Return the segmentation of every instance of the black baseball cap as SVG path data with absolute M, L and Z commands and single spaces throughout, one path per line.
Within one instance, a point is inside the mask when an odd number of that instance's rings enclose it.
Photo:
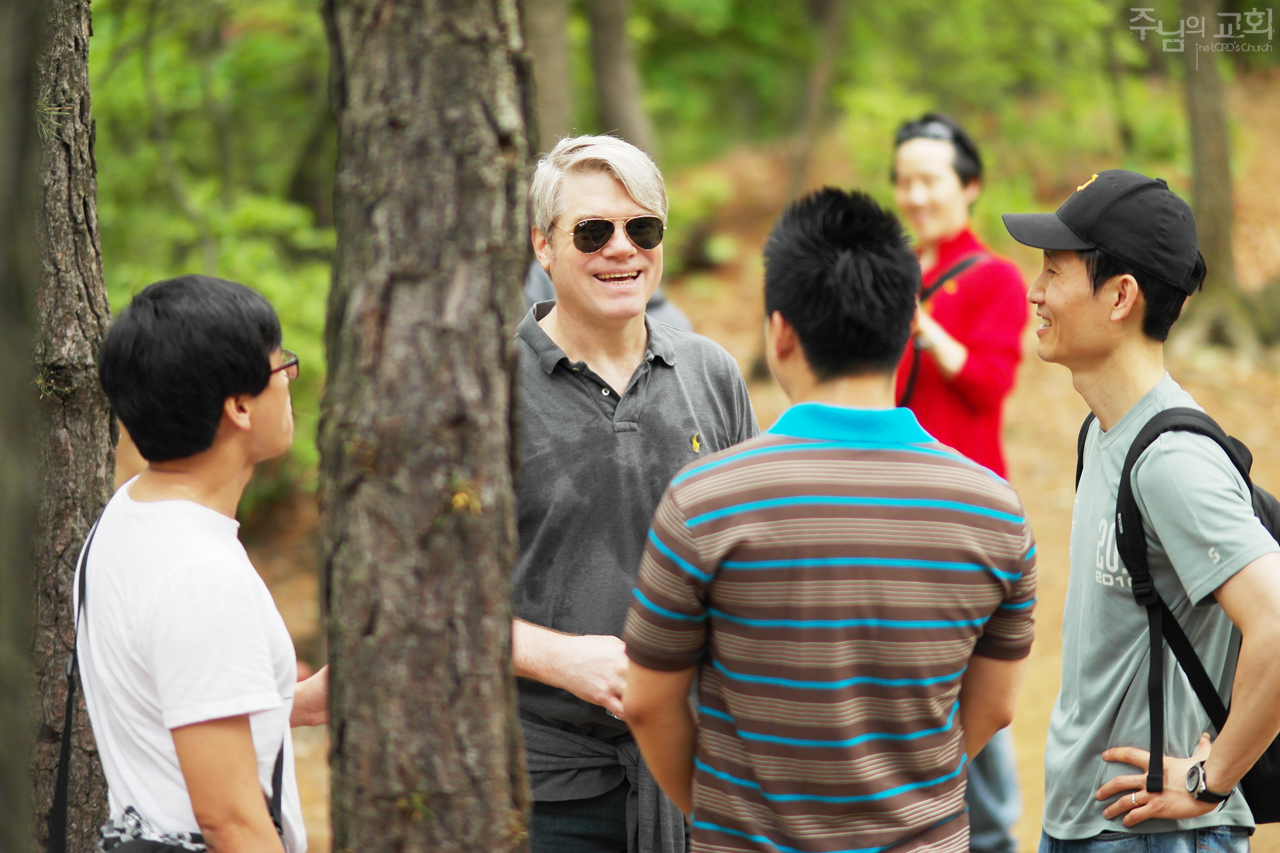
M 1091 176 L 1052 214 L 1003 214 L 1002 218 L 1010 234 L 1022 244 L 1050 251 L 1099 249 L 1131 265 L 1137 270 L 1190 294 L 1200 287 L 1200 279 L 1193 274 L 1200 254 L 1195 220 L 1189 205 L 1167 187 L 1167 182 L 1125 170 L 1107 170 Z

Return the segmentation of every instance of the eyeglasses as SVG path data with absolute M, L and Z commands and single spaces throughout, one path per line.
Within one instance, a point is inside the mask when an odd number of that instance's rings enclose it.
M 281 350 L 282 362 L 278 367 L 273 368 L 269 373 L 272 374 L 283 371 L 287 379 L 294 380 L 298 378 L 299 374 L 299 358 L 297 354 L 286 350 Z
M 662 243 L 665 227 L 660 217 L 646 215 L 622 219 L 588 219 L 578 222 L 572 230 L 561 228 L 559 230 L 572 234 L 574 246 L 583 254 L 593 254 L 606 246 L 614 236 L 616 222 L 624 222 L 624 231 L 633 245 L 642 250 L 652 250 Z

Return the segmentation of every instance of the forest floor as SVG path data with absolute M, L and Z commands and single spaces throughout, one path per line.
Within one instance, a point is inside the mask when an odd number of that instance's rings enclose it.
M 1043 752 L 1050 712 L 1060 682 L 1062 609 L 1066 592 L 1076 433 L 1087 408 L 1073 389 L 1066 369 L 1043 363 L 1035 354 L 1036 339 L 1030 325 L 1024 339 L 1024 358 L 1006 412 L 1005 438 L 1011 481 L 1021 495 L 1038 542 L 1037 636 L 1013 728 L 1024 807 L 1016 832 L 1023 853 L 1037 846 L 1043 795 Z M 715 215 L 714 230 L 744 248 L 730 263 L 669 281 L 665 291 L 693 320 L 696 330 L 722 343 L 738 360 L 748 380 L 761 427 L 771 424 L 787 405 L 779 388 L 759 370 L 762 345 L 762 265 L 759 247 L 786 200 L 787 148 L 740 150 L 697 170 L 700 176 L 716 171 L 735 191 Z M 1236 252 L 1241 281 L 1252 289 L 1280 279 L 1280 160 L 1268 155 L 1280 133 L 1280 71 L 1265 78 L 1241 79 L 1233 86 L 1231 114 L 1238 117 L 1238 149 L 1243 168 L 1236 182 Z M 1224 427 L 1254 450 L 1256 480 L 1275 489 L 1280 480 L 1280 375 L 1273 366 L 1243 360 L 1221 350 L 1206 348 L 1171 355 L 1169 371 Z M 251 556 L 274 593 L 304 660 L 322 661 L 316 575 L 318 518 L 313 503 L 301 501 L 245 531 Z M 313 853 L 329 853 L 327 812 L 327 738 L 324 728 L 295 730 L 299 780 Z M 838 187 L 856 184 L 837 138 L 826 138 L 815 153 L 810 174 Z M 1260 829 L 1253 839 L 1254 853 L 1280 853 L 1280 824 Z M 1040 271 L 1037 252 L 1010 250 L 1029 281 Z M 686 173 L 670 181 L 673 196 L 698 175 Z

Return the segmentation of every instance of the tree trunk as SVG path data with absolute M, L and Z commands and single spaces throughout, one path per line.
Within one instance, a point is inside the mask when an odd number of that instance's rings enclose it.
M 41 141 L 40 183 L 42 196 L 35 222 L 42 274 L 36 305 L 37 333 L 34 354 L 37 388 L 40 394 L 38 444 L 44 484 L 37 509 L 34 577 L 36 589 L 34 659 L 42 726 L 36 758 L 37 835 L 43 842 L 57 769 L 58 736 L 64 728 L 65 667 L 73 642 L 72 579 L 79 550 L 113 487 L 116 429 L 98 380 L 96 356 L 111 317 L 103 281 L 96 213 L 96 183 L 87 59 L 90 28 L 89 0 L 47 0 L 46 37 L 39 63 L 37 112 Z M 68 845 L 69 850 L 91 850 L 106 813 L 106 789 L 82 699 L 76 714 L 69 796 Z
M 1205 259 L 1208 271 L 1203 294 L 1190 300 L 1188 330 L 1196 338 L 1222 343 L 1249 351 L 1257 351 L 1258 341 L 1236 286 L 1232 244 L 1233 222 L 1233 196 L 1224 84 L 1218 71 L 1217 54 L 1197 51 L 1199 45 L 1211 46 L 1218 21 L 1219 0 L 1182 0 L 1183 15 L 1206 19 L 1205 34 L 1201 36 L 1187 35 L 1183 53 L 1185 98 L 1192 152 L 1192 197 L 1201 251 Z
M 30 221 L 32 145 L 35 137 L 31 109 L 40 18 L 38 0 L 13 0 L 0 6 L 0 326 L 0 616 L 0 733 L 0 847 L 0 853 L 26 853 L 32 848 L 31 749 L 33 744 L 32 711 L 30 573 L 35 515 L 33 412 L 35 405 L 31 375 L 32 319 L 36 278 Z
M 585 8 L 590 27 L 590 51 L 597 101 L 599 124 L 604 133 L 615 133 L 653 156 L 657 154 L 652 128 L 643 106 L 642 83 L 627 28 L 631 0 L 585 0 Z
M 521 10 L 527 48 L 532 60 L 537 112 L 537 139 L 532 147 L 535 151 L 548 152 L 561 137 L 570 135 L 573 129 L 571 51 L 568 35 L 569 17 L 569 0 L 521 0 Z
M 814 25 L 820 47 L 809 76 L 800 133 L 796 141 L 791 166 L 789 198 L 798 197 L 804 187 L 810 162 L 825 111 L 834 74 L 836 62 L 845 39 L 847 0 L 823 0 L 814 7 Z
M 338 244 L 325 336 L 329 370 L 320 431 L 322 508 L 325 514 L 324 603 L 329 629 L 333 843 L 335 851 L 510 851 L 526 849 L 528 793 L 510 657 L 510 572 L 515 558 L 514 333 L 526 256 L 529 153 L 525 131 L 531 89 L 514 0 L 426 0 L 393 4 L 371 0 L 326 0 L 340 150 L 334 202 Z

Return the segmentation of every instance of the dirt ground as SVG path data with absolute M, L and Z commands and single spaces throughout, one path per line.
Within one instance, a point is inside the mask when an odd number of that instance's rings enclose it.
M 1036 641 L 1013 728 L 1024 807 L 1016 832 L 1023 853 L 1036 849 L 1043 798 L 1043 751 L 1051 708 L 1059 686 L 1061 659 L 1061 615 L 1068 575 L 1068 545 L 1077 429 L 1088 409 L 1072 388 L 1067 370 L 1043 363 L 1035 355 L 1035 338 L 1029 326 L 1016 388 L 1007 404 L 1005 435 L 1011 482 L 1019 490 L 1040 545 Z M 785 150 L 740 150 L 699 172 L 718 171 L 735 192 L 717 213 L 715 228 L 740 248 L 730 263 L 709 271 L 691 272 L 667 283 L 668 296 L 691 317 L 697 330 L 723 344 L 738 360 L 749 382 L 760 425 L 767 428 L 787 405 L 784 396 L 761 371 L 762 311 L 760 245 L 784 201 Z M 1268 78 L 1239 80 L 1232 91 L 1232 113 L 1239 117 L 1237 159 L 1247 180 L 1237 180 L 1237 266 L 1242 284 L 1252 290 L 1280 279 L 1280 160 L 1267 154 L 1280 129 L 1280 72 Z M 1273 426 L 1280 421 L 1280 378 L 1273 369 L 1208 348 L 1172 356 L 1169 371 L 1226 429 L 1253 448 L 1257 481 L 1280 488 L 1280 438 Z M 305 661 L 323 661 L 317 601 L 317 519 L 314 506 L 303 503 L 259 526 L 264 535 L 247 536 L 250 554 L 275 596 Z M 324 728 L 295 730 L 299 780 L 312 853 L 329 853 L 327 739 Z M 823 182 L 847 187 L 855 183 L 836 139 L 824 140 L 815 155 L 813 173 Z M 1280 824 L 1260 829 L 1252 841 L 1256 853 L 1280 853 Z M 1039 258 L 1031 251 L 1013 255 L 1029 279 L 1038 272 Z M 681 175 L 670 182 L 672 196 L 682 191 Z

